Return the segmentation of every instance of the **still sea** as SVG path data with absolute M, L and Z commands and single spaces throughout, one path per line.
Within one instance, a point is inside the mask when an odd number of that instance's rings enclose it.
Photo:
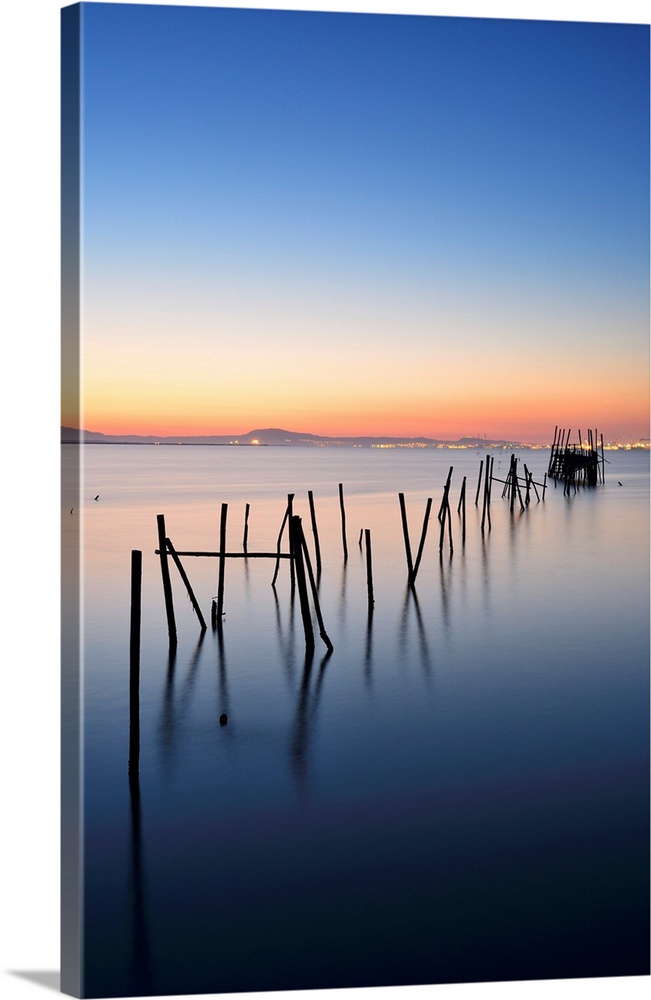
M 80 450 L 81 490 L 71 489 L 77 448 L 63 446 L 62 549 L 78 533 L 81 540 L 84 996 L 103 997 L 639 975 L 649 973 L 649 452 L 606 451 L 605 483 L 569 494 L 545 479 L 549 451 L 516 450 L 520 475 L 526 466 L 536 484 L 523 508 L 502 495 L 512 452 L 491 450 L 494 459 L 490 522 L 484 521 L 480 473 L 490 452 L 471 450 L 86 445 Z M 176 565 L 170 564 L 178 644 L 170 654 L 158 547 L 157 514 L 177 552 L 218 550 L 222 504 L 227 504 L 227 551 L 242 552 L 246 521 L 248 552 L 275 552 L 290 492 L 316 573 L 316 550 L 307 493 L 312 490 L 321 561 L 318 597 L 331 655 L 314 620 L 315 654 L 307 657 L 299 600 L 284 559 L 273 587 L 274 558 L 226 559 L 220 627 L 210 623 L 219 570 L 216 557 L 180 557 L 208 628 L 202 631 Z M 130 565 L 132 549 L 143 552 L 138 752 L 129 695 Z M 432 502 L 416 585 L 409 588 L 399 494 L 403 494 L 413 560 L 417 558 L 428 498 Z M 450 472 L 451 536 L 437 518 Z M 364 529 L 370 530 L 373 604 L 369 606 L 368 575 Z M 465 539 L 459 501 L 465 478 Z M 345 509 L 345 558 L 339 483 Z

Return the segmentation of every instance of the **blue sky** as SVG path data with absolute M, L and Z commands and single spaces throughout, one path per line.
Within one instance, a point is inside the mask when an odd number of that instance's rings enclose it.
M 646 436 L 649 266 L 649 32 L 645 26 L 439 17 L 84 4 L 84 157 L 86 409 L 98 429 L 110 430 L 109 396 L 127 419 L 142 423 L 143 413 L 125 412 L 117 380 L 157 351 L 161 396 L 174 399 L 175 428 L 205 425 L 205 433 L 244 431 L 251 422 L 301 424 L 317 432 L 358 433 L 363 412 L 374 430 L 388 434 L 401 414 L 401 432 L 459 436 L 482 428 L 496 436 L 515 433 L 517 421 L 545 439 L 556 421 L 609 425 L 612 436 Z M 584 364 L 596 401 L 580 398 L 575 418 L 571 378 L 544 401 L 559 355 L 569 368 Z M 337 371 L 373 359 L 361 406 L 355 404 L 356 385 L 345 375 L 336 391 Z M 215 378 L 226 373 L 234 395 L 211 409 L 205 379 L 212 364 Z M 510 430 L 498 405 L 511 385 L 527 380 L 531 390 L 520 392 Z M 276 376 L 276 358 L 295 352 L 302 374 Z M 262 407 L 264 381 L 279 377 L 277 401 Z M 153 383 L 143 394 L 156 429 L 160 424 Z M 179 347 L 201 359 L 191 366 L 179 360 Z M 198 402 L 194 415 L 184 410 L 186 397 Z

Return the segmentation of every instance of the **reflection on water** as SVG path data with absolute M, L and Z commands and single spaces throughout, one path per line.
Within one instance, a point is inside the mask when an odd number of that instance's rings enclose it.
M 146 883 L 142 824 L 140 783 L 138 775 L 131 773 L 129 779 L 131 811 L 131 856 L 129 896 L 131 903 L 132 927 L 131 937 L 132 941 L 132 954 L 130 970 L 130 981 L 133 987 L 132 992 L 136 995 L 146 995 L 152 992 L 151 959 L 148 940 L 147 889 Z
M 558 492 L 521 510 L 493 497 L 491 531 L 481 532 L 481 508 L 467 503 L 466 544 L 440 550 L 438 532 L 429 531 L 416 584 L 409 587 L 396 490 L 377 491 L 378 455 L 367 456 L 367 490 L 362 489 L 363 459 L 355 455 L 355 489 L 345 492 L 350 538 L 367 526 L 373 531 L 374 605 L 368 605 L 364 547 L 343 559 L 337 488 L 347 456 L 327 456 L 318 488 L 321 559 L 318 599 L 334 648 L 306 655 L 295 587 L 285 566 L 271 587 L 272 561 L 234 559 L 226 578 L 225 618 L 201 634 L 186 596 L 177 599 L 178 647 L 169 651 L 155 541 L 155 512 L 164 508 L 177 550 L 210 548 L 222 493 L 209 504 L 162 495 L 175 479 L 169 467 L 148 509 L 121 497 L 132 489 L 128 456 L 111 463 L 110 451 L 88 457 L 106 503 L 88 510 L 85 594 L 87 991 L 98 996 L 644 974 L 648 971 L 648 469 L 621 466 L 617 477 L 628 485 L 563 496 Z M 251 504 L 248 545 L 252 552 L 276 538 L 286 496 L 254 491 L 259 472 L 252 455 L 228 455 L 221 462 L 244 463 L 228 472 Z M 443 457 L 398 455 L 381 466 L 389 485 L 404 488 L 411 472 L 417 487 L 405 496 L 416 511 L 433 495 L 435 510 L 450 467 Z M 128 695 L 128 599 L 124 552 L 144 548 L 140 685 L 135 697 Z M 185 566 L 200 604 L 209 608 L 215 589 L 215 560 L 195 559 Z M 453 474 L 474 484 L 475 455 Z M 293 507 L 305 518 L 305 490 L 298 480 Z M 294 486 L 296 467 L 286 468 L 284 485 Z M 458 537 L 462 519 L 452 503 Z

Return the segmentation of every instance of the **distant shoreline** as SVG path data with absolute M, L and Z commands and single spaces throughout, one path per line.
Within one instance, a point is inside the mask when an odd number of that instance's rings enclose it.
M 495 450 L 506 451 L 510 450 L 549 451 L 552 446 L 546 445 L 519 443 L 487 443 L 480 445 L 464 445 L 451 443 L 426 445 L 412 444 L 361 444 L 337 442 L 326 444 L 306 443 L 287 445 L 263 443 L 253 444 L 249 442 L 152 441 L 106 441 L 62 440 L 61 445 L 108 446 L 191 447 L 260 448 L 282 448 L 295 447 L 340 449 L 345 448 L 380 450 L 430 450 L 474 451 Z M 604 451 L 651 451 L 648 443 L 641 442 L 627 445 L 617 444 L 604 444 Z

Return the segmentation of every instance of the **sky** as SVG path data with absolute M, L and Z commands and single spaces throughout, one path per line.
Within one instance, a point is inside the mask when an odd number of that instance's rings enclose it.
M 62 423 L 111 434 L 236 434 L 269 426 L 328 435 L 423 435 L 450 440 L 473 435 L 550 443 L 556 426 L 599 429 L 609 441 L 649 437 L 649 28 L 644 25 L 429 16 L 84 3 L 82 7 L 82 413 L 63 409 Z

